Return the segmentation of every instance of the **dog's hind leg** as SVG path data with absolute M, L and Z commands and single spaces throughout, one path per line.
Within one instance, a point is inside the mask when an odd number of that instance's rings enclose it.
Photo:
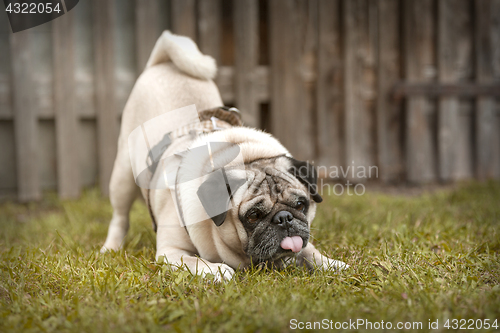
M 129 228 L 129 214 L 131 207 L 139 192 L 139 188 L 135 183 L 129 158 L 129 154 L 126 140 L 120 138 L 117 156 L 114 165 L 110 182 L 110 200 L 113 210 L 113 215 L 109 226 L 107 238 L 100 252 L 105 252 L 109 250 L 118 250 L 123 246 L 123 242 Z

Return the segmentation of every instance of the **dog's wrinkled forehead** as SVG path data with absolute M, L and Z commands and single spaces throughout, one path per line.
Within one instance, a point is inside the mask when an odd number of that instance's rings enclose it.
M 277 201 L 287 200 L 291 197 L 307 196 L 305 188 L 295 176 L 289 172 L 291 163 L 284 156 L 272 159 L 258 160 L 246 165 L 246 171 L 248 183 L 248 188 L 242 203 L 242 209 L 248 209 L 250 205 L 244 203 L 253 203 L 262 200 L 261 203 L 265 203 L 268 205 L 274 205 Z

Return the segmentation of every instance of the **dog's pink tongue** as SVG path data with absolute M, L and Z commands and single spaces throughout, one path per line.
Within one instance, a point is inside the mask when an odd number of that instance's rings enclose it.
M 301 250 L 303 245 L 303 241 L 301 237 L 299 236 L 295 236 L 291 237 L 287 237 L 283 239 L 280 245 L 283 249 L 287 250 L 291 250 L 296 253 L 300 251 Z

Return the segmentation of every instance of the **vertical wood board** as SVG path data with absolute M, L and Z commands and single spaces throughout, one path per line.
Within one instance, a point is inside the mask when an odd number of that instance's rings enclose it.
M 196 41 L 196 11 L 195 0 L 171 0 L 171 11 L 172 31 L 176 34 L 187 36 Z
M 258 62 L 258 2 L 253 0 L 242 0 L 234 2 L 234 10 L 235 64 L 235 74 L 233 83 L 235 92 L 237 106 L 242 112 L 244 123 L 251 127 L 260 127 L 260 111 L 256 95 L 255 81 L 256 77 L 255 73 Z
M 156 42 L 160 35 L 159 26 L 159 5 L 157 0 L 135 0 L 135 22 L 136 32 L 135 30 L 136 41 L 135 45 L 137 62 L 137 71 L 139 75 L 144 69 L 151 52 Z
M 152 49 L 152 40 L 159 32 L 154 31 L 155 21 L 153 18 L 151 28 L 140 28 L 140 21 L 144 21 L 144 12 L 148 12 L 149 5 L 154 8 L 156 3 L 151 5 L 150 1 L 140 2 L 142 10 L 136 10 L 136 5 L 139 5 L 137 0 L 120 0 L 120 5 L 115 7 L 114 36 L 114 48 L 115 92 L 116 100 L 115 105 L 117 115 L 121 115 L 136 80 L 144 67 L 148 57 Z M 146 32 L 142 30 L 150 30 L 150 34 L 141 44 L 141 38 L 137 37 Z
M 405 71 L 406 79 L 410 82 L 433 82 L 436 77 L 435 33 L 434 0 L 406 0 L 404 4 L 404 15 Z M 437 180 L 437 174 L 435 120 L 435 102 L 425 97 L 417 96 L 408 98 L 406 108 L 406 158 L 407 180 L 413 183 L 431 182 Z
M 199 9 L 198 26 L 198 31 L 199 47 L 202 53 L 212 56 L 216 61 L 219 67 L 220 66 L 221 40 L 221 0 L 207 0 L 198 2 Z
M 344 1 L 344 58 L 345 64 L 344 68 L 345 104 L 345 164 L 354 168 L 363 167 L 367 169 L 375 164 L 375 133 L 374 129 L 375 115 L 375 67 L 376 59 L 373 20 L 376 24 L 376 9 L 371 1 L 365 0 Z M 367 180 L 361 177 L 355 181 L 363 181 Z M 351 173 L 348 178 L 353 178 Z
M 77 126 L 77 119 L 75 111 L 74 83 L 75 73 L 74 58 L 75 54 L 74 45 L 74 12 L 70 11 L 61 17 L 53 21 L 53 53 L 54 75 L 54 104 L 56 119 L 57 165 L 57 179 L 59 196 L 63 198 L 77 198 L 80 192 L 79 166 L 78 153 L 76 149 L 78 137 L 75 135 Z
M 495 101 L 493 97 L 484 96 L 478 98 L 476 102 L 476 175 L 481 180 L 494 177 L 496 173 L 494 159 L 497 143 L 493 142 L 497 129 L 495 125 Z M 475 0 L 475 11 L 476 15 L 475 20 L 476 25 L 475 29 L 476 33 L 475 39 L 476 43 L 475 47 L 476 53 L 476 80 L 480 83 L 487 83 L 492 82 L 493 78 L 492 36 L 491 32 L 492 22 L 492 4 L 491 0 Z
M 55 119 L 40 119 L 38 123 L 37 157 L 39 184 L 41 190 L 57 190 L 57 184 L 58 180 L 57 169 L 58 160 L 57 153 L 56 130 L 55 123 Z
M 471 45 L 469 36 L 470 24 L 468 14 L 468 0 L 443 0 L 438 2 L 438 77 L 441 83 L 455 83 L 467 79 L 463 73 L 470 62 Z M 463 156 L 468 156 L 469 147 L 467 143 L 470 132 L 463 128 L 461 120 L 462 115 L 459 98 L 455 96 L 446 96 L 439 99 L 438 122 L 438 150 L 439 176 L 441 180 L 447 181 L 467 177 L 471 172 L 471 166 Z
M 315 53 L 317 30 L 313 22 L 317 22 L 317 2 L 299 1 L 295 2 L 285 1 L 271 1 L 269 5 L 270 41 L 271 89 L 272 131 L 297 159 L 313 161 L 315 155 L 314 118 L 313 114 L 315 90 L 314 81 L 316 73 Z
M 378 164 L 380 168 L 380 177 L 382 181 L 387 182 L 397 181 L 402 179 L 404 171 L 404 149 L 403 144 L 404 122 L 402 105 L 401 101 L 393 101 L 391 94 L 394 83 L 400 80 L 402 76 L 401 69 L 401 51 L 400 42 L 401 38 L 400 21 L 402 12 L 399 0 L 378 0 L 378 64 L 377 81 L 378 87 L 377 110 L 377 122 Z
M 333 166 L 339 166 L 344 164 L 343 137 L 343 66 L 341 38 L 341 15 L 340 10 L 341 1 L 321 0 L 318 3 L 318 62 L 317 85 L 317 130 L 318 152 L 319 165 L 328 167 Z
M 9 36 L 11 33 L 11 29 L 9 24 L 7 15 L 0 15 L 0 50 L 3 50 L 0 53 L 0 119 L 10 119 L 13 117 L 11 97 L 11 61 L 10 57 L 11 55 L 9 43 Z
M 93 32 L 92 1 L 80 1 L 78 5 L 73 9 L 75 24 L 74 30 L 75 38 L 75 91 L 75 111 L 78 116 L 86 118 L 96 118 L 95 98 L 94 55 Z
M 101 191 L 105 196 L 109 196 L 109 184 L 111 173 L 117 150 L 118 126 L 118 122 L 115 111 L 113 51 L 113 1 L 93 0 L 94 36 L 95 66 L 95 82 L 97 121 L 98 153 L 99 169 L 99 179 Z
M 31 40 L 30 31 L 26 30 L 10 35 L 10 44 L 12 67 L 12 95 L 14 115 L 14 123 L 16 150 L 18 198 L 21 202 L 40 199 L 41 195 L 39 183 L 37 156 L 37 116 L 34 104 L 32 73 L 31 69 L 32 61 L 32 57 L 30 45 Z
M 43 119 L 50 119 L 54 117 L 53 91 L 54 85 L 53 49 L 52 40 L 52 26 L 54 21 L 28 29 L 29 33 L 32 37 L 30 41 L 30 48 L 32 65 L 31 68 L 31 75 L 33 82 L 34 105 L 37 109 L 38 116 Z

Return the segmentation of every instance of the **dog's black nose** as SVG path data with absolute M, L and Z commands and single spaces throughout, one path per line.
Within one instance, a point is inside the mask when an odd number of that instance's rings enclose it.
M 291 222 L 293 220 L 293 216 L 290 212 L 286 211 L 281 211 L 277 213 L 276 213 L 273 218 L 273 222 L 278 225 L 283 227 L 287 227 Z

